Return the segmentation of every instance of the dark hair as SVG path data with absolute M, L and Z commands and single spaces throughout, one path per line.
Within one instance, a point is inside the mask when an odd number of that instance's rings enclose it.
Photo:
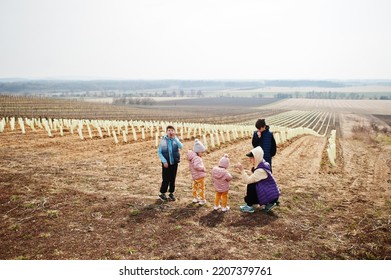
M 246 154 L 247 157 L 251 157 L 254 158 L 254 154 L 251 152 L 250 152 Z
M 265 119 L 258 119 L 255 124 L 255 126 L 258 130 L 259 129 L 263 127 L 266 127 L 266 124 Z
M 166 132 L 169 128 L 170 129 L 176 130 L 175 129 L 172 125 L 168 125 L 166 128 Z

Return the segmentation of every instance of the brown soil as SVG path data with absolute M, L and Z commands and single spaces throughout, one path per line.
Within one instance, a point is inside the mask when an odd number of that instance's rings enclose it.
M 268 214 L 258 210 L 252 214 L 240 213 L 239 208 L 243 201 L 245 187 L 233 166 L 238 160 L 249 167 L 245 154 L 251 147 L 251 139 L 244 139 L 208 153 L 203 157 L 206 168 L 210 171 L 224 153 L 229 153 L 231 160 L 230 171 L 234 176 L 231 186 L 229 202 L 231 210 L 226 213 L 213 211 L 212 202 L 215 195 L 209 174 L 206 180 L 207 205 L 201 206 L 191 204 L 191 180 L 185 155 L 193 142 L 185 140 L 177 180 L 177 201 L 164 203 L 157 199 L 161 178 L 161 167 L 153 141 L 144 141 L 115 145 L 110 138 L 81 141 L 76 135 L 71 136 L 48 138 L 44 133 L 28 131 L 26 135 L 8 131 L 0 134 L 0 259 L 222 259 L 391 259 L 391 146 L 388 137 L 379 138 L 371 128 L 369 117 L 341 113 L 338 134 L 338 155 L 336 168 L 329 166 L 325 151 L 328 139 L 305 135 L 280 147 L 273 161 L 273 172 L 281 190 L 281 205 Z M 355 124 L 364 127 L 364 132 L 354 130 Z

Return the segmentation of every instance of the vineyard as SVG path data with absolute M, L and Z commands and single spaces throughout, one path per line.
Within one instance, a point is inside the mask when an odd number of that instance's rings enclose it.
M 234 100 L 232 105 L 206 99 L 193 106 L 172 103 L 151 108 L 117 106 L 68 100 L 0 96 L 0 216 L 2 220 L 0 252 L 0 259 L 389 259 L 391 255 L 390 213 L 391 149 L 389 126 L 375 116 L 361 113 L 384 114 L 384 110 L 363 101 L 360 105 L 360 112 L 355 113 L 353 106 L 336 108 L 328 101 L 316 101 L 318 106 L 293 104 L 289 107 L 289 101 L 250 106 L 249 101 Z M 237 207 L 242 204 L 245 188 L 233 166 L 238 160 L 250 169 L 246 154 L 251 147 L 251 139 L 256 119 L 264 117 L 274 133 L 278 146 L 277 154 L 273 161 L 273 173 L 281 190 L 281 205 L 267 215 L 258 210 L 252 216 L 241 213 Z M 227 214 L 212 210 L 214 192 L 210 175 L 206 179 L 207 205 L 201 206 L 191 204 L 191 179 L 185 156 L 197 137 L 208 147 L 203 161 L 209 172 L 225 152 L 232 158 L 229 170 L 234 177 L 231 185 L 229 202 L 231 209 Z M 161 178 L 161 167 L 157 154 L 157 145 L 168 124 L 173 124 L 184 146 L 177 178 L 177 201 L 164 203 L 157 199 Z
M 37 118 L 42 117 L 56 119 L 82 119 L 129 120 L 153 120 L 172 121 L 176 120 L 187 121 L 197 120 L 198 122 L 209 123 L 235 123 L 253 118 L 257 118 L 259 111 L 256 107 L 249 107 L 249 103 L 254 106 L 259 106 L 275 101 L 274 99 L 266 98 L 206 98 L 196 99 L 197 106 L 189 106 L 188 103 L 181 105 L 183 102 L 162 102 L 155 106 L 131 106 L 133 107 L 104 104 L 93 102 L 86 102 L 75 99 L 60 99 L 14 96 L 6 96 L 0 95 L 0 117 L 8 116 L 12 117 L 33 118 Z M 272 115 L 283 111 L 278 109 L 262 110 L 265 116 Z
M 263 109 L 273 109 L 277 107 L 281 110 L 309 110 L 322 111 L 341 112 L 345 113 L 366 114 L 390 115 L 391 100 L 345 100 L 337 99 L 339 100 L 329 99 L 286 99 L 276 104 L 276 103 L 268 105 L 262 106 Z
M 26 128 L 32 132 L 46 131 L 48 137 L 54 137 L 55 132 L 63 138 L 66 134 L 73 135 L 78 135 L 80 140 L 91 139 L 102 139 L 105 137 L 112 137 L 115 144 L 151 140 L 155 140 L 155 149 L 160 141 L 160 137 L 165 134 L 165 129 L 169 123 L 176 127 L 179 138 L 183 140 L 202 139 L 207 150 L 213 150 L 220 147 L 223 144 L 245 139 L 251 138 L 254 130 L 253 126 L 249 124 L 214 125 L 210 124 L 194 123 L 185 123 L 154 121 L 127 121 L 93 120 L 75 119 L 27 118 L 3 117 L 0 121 L 0 133 L 5 131 L 7 126 L 12 131 L 20 130 L 21 134 L 26 134 Z M 304 111 L 291 111 L 273 116 L 266 118 L 274 134 L 278 146 L 293 138 L 302 135 L 307 134 L 324 137 L 333 129 L 335 132 L 335 113 Z M 335 154 L 336 145 L 333 145 L 333 154 Z M 334 162 L 334 158 L 330 158 L 330 162 Z

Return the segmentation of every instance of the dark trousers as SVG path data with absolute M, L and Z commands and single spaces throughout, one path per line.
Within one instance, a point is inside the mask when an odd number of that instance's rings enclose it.
M 177 163 L 173 165 L 169 165 L 166 169 L 162 163 L 162 181 L 160 191 L 162 193 L 166 193 L 169 186 L 169 192 L 172 193 L 175 191 L 175 182 L 177 171 L 178 165 Z
M 256 191 L 256 183 L 252 183 L 247 185 L 246 195 L 244 199 L 244 200 L 248 206 L 252 206 L 254 204 L 259 204 Z
M 244 200 L 248 206 L 252 206 L 255 204 L 259 204 L 259 203 L 256 191 L 256 183 L 251 183 L 253 184 L 248 184 L 247 187 L 246 195 L 244 199 Z M 276 203 L 278 200 L 278 198 L 274 200 L 268 203 Z

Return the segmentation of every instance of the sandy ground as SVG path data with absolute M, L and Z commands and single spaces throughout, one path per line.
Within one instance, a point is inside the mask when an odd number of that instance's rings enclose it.
M 338 132 L 338 155 L 336 167 L 330 167 L 325 152 L 327 138 L 308 136 L 300 137 L 279 148 L 273 160 L 273 172 L 281 190 L 281 205 L 268 214 L 258 210 L 252 214 L 240 213 L 239 207 L 243 202 L 245 187 L 233 166 L 238 160 L 250 168 L 245 154 L 251 147 L 251 139 L 246 139 L 220 147 L 202 157 L 209 172 L 206 182 L 207 205 L 202 206 L 191 204 L 191 178 L 185 156 L 193 141 L 185 141 L 177 179 L 177 201 L 164 203 L 157 199 L 161 178 L 161 167 L 153 141 L 147 141 L 115 145 L 111 138 L 82 141 L 74 136 L 48 138 L 44 133 L 28 131 L 26 135 L 16 132 L 5 131 L 0 136 L 0 259 L 391 259 L 391 146 L 388 138 L 379 137 L 370 127 L 371 118 L 363 115 L 340 114 L 340 126 Z M 214 189 L 211 182 L 210 171 L 224 153 L 228 153 L 231 159 L 230 171 L 234 176 L 231 186 L 229 202 L 231 209 L 228 213 L 213 210 Z M 365 127 L 363 132 L 353 132 L 355 125 Z

